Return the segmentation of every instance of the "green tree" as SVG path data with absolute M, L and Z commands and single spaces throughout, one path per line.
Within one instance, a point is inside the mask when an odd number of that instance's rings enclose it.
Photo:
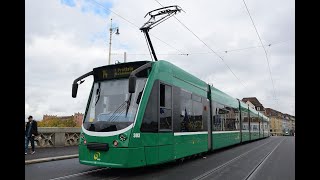
M 39 122 L 38 121 L 38 126 L 41 127 L 76 127 L 76 123 L 73 120 L 73 118 L 65 119 L 63 119 L 63 120 L 56 117 L 51 117 L 53 118 L 50 118 L 43 120 Z

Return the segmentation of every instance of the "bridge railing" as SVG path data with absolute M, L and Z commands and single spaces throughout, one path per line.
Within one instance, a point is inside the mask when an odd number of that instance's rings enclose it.
M 35 146 L 38 147 L 53 147 L 72 146 L 77 145 L 79 144 L 79 140 L 81 128 L 67 127 L 38 127 L 38 131 L 39 135 L 35 137 Z M 30 142 L 29 145 L 30 147 Z

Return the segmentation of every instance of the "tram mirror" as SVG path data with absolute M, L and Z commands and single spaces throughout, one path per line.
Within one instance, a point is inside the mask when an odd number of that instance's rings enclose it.
M 136 81 L 137 77 L 135 76 L 130 76 L 129 79 L 129 86 L 128 87 L 129 93 L 134 93 L 135 91 Z
M 77 95 L 78 85 L 77 83 L 73 83 L 72 86 L 72 97 L 75 98 L 76 98 Z

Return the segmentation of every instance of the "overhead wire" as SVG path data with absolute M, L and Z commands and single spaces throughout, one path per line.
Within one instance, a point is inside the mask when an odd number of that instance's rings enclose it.
M 269 72 L 273 86 L 274 96 L 276 100 L 276 96 L 274 82 L 272 76 L 270 65 L 266 49 L 262 42 L 261 38 L 259 34 L 252 18 L 248 8 L 244 0 L 243 1 L 244 3 L 246 8 L 254 27 L 259 39 L 261 44 L 260 46 L 256 46 L 239 49 L 228 50 L 224 51 L 226 53 L 234 51 L 238 51 L 243 50 L 260 47 L 263 47 L 266 57 L 268 65 Z M 208 48 L 208 49 L 222 60 L 229 70 L 240 83 L 245 87 L 244 83 L 240 80 L 238 76 L 234 73 L 230 67 L 220 55 L 209 46 L 202 40 L 189 28 L 177 18 L 174 16 L 175 19 L 191 33 Z M 130 24 L 135 27 L 136 27 L 140 29 L 140 27 L 135 24 L 122 16 L 114 11 L 110 10 L 112 9 L 107 8 L 100 3 L 94 0 L 89 1 L 93 2 L 106 10 L 111 12 Z M 209 52 L 199 53 L 184 53 L 180 50 L 176 48 L 157 37 L 151 34 L 149 34 L 153 37 L 157 39 L 161 42 L 174 49 L 180 52 L 180 54 L 163 54 L 166 55 L 188 55 L 186 56 L 193 54 L 209 54 Z M 163 7 L 163 6 L 159 1 L 155 0 L 155 1 Z M 272 44 L 267 45 L 271 47 Z M 145 54 L 141 54 L 139 55 L 143 55 Z M 284 42 L 279 42 L 282 43 Z M 134 54 L 137 55 L 139 54 Z
M 224 52 L 227 53 L 233 51 L 245 50 L 253 48 L 262 47 L 264 50 L 268 66 L 269 73 L 271 80 L 273 89 L 274 99 L 277 103 L 279 106 L 279 104 L 276 98 L 276 92 L 274 82 L 272 76 L 269 60 L 267 52 L 265 47 L 263 43 L 262 42 L 261 38 L 255 25 L 252 17 L 251 16 L 250 12 L 244 0 L 243 1 L 244 3 L 250 18 L 257 34 L 260 42 L 262 44 L 259 46 L 257 46 L 245 48 L 240 49 L 228 50 Z M 191 33 L 208 48 L 221 59 L 232 73 L 241 83 L 244 87 L 244 85 L 242 82 L 231 69 L 228 64 L 224 61 L 224 59 L 211 48 L 202 40 L 189 28 L 176 17 L 173 17 L 182 25 Z M 163 7 L 163 5 L 157 0 L 155 0 L 157 3 Z M 187 55 L 195 54 L 197 53 L 190 53 Z M 209 54 L 208 52 L 206 53 L 200 53 L 203 54 Z M 272 44 L 268 44 L 269 48 Z M 283 43 L 285 42 L 280 42 L 277 44 Z M 198 54 L 200 54 L 199 52 Z
M 244 84 L 232 70 L 230 67 L 220 55 L 210 47 L 202 40 L 189 28 L 177 18 L 174 16 L 175 19 L 191 33 L 208 48 L 212 52 L 201 52 L 189 53 L 185 53 L 157 37 L 151 34 L 150 35 L 166 45 L 179 52 L 181 53 L 177 54 L 173 54 L 175 53 L 167 54 L 158 54 L 161 55 L 186 55 L 186 56 L 194 54 L 208 54 L 213 53 L 217 56 L 222 60 L 229 70 L 244 87 L 246 86 Z M 229 53 L 235 51 L 239 51 L 246 50 L 254 48 L 263 47 L 265 53 L 268 66 L 269 73 L 272 83 L 274 95 L 274 99 L 276 100 L 276 94 L 274 82 L 272 76 L 269 60 L 267 52 L 265 48 L 266 45 L 263 44 L 260 36 L 252 18 L 249 10 L 245 2 L 245 0 L 243 0 L 243 2 L 254 27 L 258 37 L 261 44 L 260 46 L 253 46 L 244 48 L 227 50 L 222 52 Z M 94 0 L 90 0 L 101 7 L 106 10 L 111 12 L 130 24 L 135 27 L 140 29 L 140 27 L 135 24 L 109 8 L 107 8 L 100 3 Z M 281 42 L 269 44 L 267 46 L 283 43 L 288 41 L 284 41 L 282 42 Z M 133 55 L 148 55 L 146 54 L 130 54 Z M 156 0 L 155 1 L 163 7 L 163 5 Z
M 245 0 L 242 0 L 246 8 L 248 14 L 250 18 L 255 30 L 260 42 L 262 47 L 263 47 L 265 54 L 268 66 L 269 73 L 271 80 L 273 88 L 274 95 L 274 99 L 276 99 L 276 93 L 274 83 L 272 76 L 269 60 L 267 52 L 262 42 L 261 38 L 259 34 L 256 26 L 251 15 L 246 3 Z M 276 102 L 278 102 L 277 100 Z
M 213 52 L 192 52 L 190 53 L 185 54 L 183 53 L 156 53 L 159 55 L 186 55 L 184 56 L 193 55 L 206 54 L 210 54 Z M 258 46 L 253 46 L 242 48 L 233 49 L 221 51 L 219 51 L 217 52 L 224 53 L 228 53 L 236 51 L 242 51 L 251 49 L 255 48 L 259 48 L 263 46 L 260 45 Z M 285 43 L 293 40 L 291 39 L 289 40 L 283 41 L 272 43 L 268 43 L 270 44 L 264 45 L 270 47 L 275 45 Z M 127 55 L 149 55 L 151 54 L 141 53 L 127 53 Z M 122 55 L 124 54 L 115 53 L 112 55 Z
M 91 0 L 88 2 L 92 2 L 98 5 L 104 9 L 111 12 L 119 17 L 133 26 L 139 29 L 141 28 L 135 24 L 122 16 L 109 8 L 107 8 L 103 5 L 95 0 Z M 175 50 L 180 52 L 181 53 L 185 53 L 180 50 L 176 48 L 164 41 L 152 34 L 150 34 L 150 35 L 158 40 L 163 43 Z
M 246 87 L 244 84 L 232 70 L 222 57 L 210 47 L 202 40 L 192 31 L 183 23 L 176 17 L 174 16 L 175 19 L 182 25 L 191 33 L 200 41 L 209 49 L 217 56 L 222 60 L 229 70 L 243 86 L 243 87 L 247 88 Z M 163 7 L 164 7 L 159 1 L 155 0 L 157 3 Z

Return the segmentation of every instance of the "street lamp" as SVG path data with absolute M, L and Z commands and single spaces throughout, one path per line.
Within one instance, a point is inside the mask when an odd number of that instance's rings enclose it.
M 115 32 L 117 32 L 114 34 L 119 35 L 120 33 L 119 32 L 119 28 L 118 27 L 114 27 L 113 29 L 112 24 L 112 17 L 111 19 L 111 25 L 109 31 L 110 31 L 110 35 L 109 48 L 109 63 L 108 63 L 110 66 L 111 56 L 111 47 L 112 33 Z

